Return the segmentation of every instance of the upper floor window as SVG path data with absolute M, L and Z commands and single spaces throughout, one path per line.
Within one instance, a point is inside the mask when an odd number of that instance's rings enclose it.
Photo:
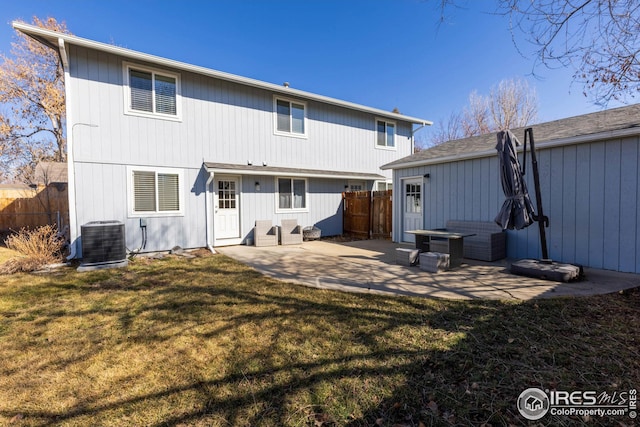
M 385 121 L 385 120 L 378 119 L 376 122 L 376 146 L 380 148 L 395 148 L 395 144 L 396 126 L 394 122 Z
M 162 117 L 176 120 L 180 120 L 180 75 L 125 63 L 125 112 L 129 114 Z
M 275 98 L 275 132 L 279 134 L 285 134 L 291 136 L 302 137 L 306 137 L 306 104 L 303 102 L 279 98 Z

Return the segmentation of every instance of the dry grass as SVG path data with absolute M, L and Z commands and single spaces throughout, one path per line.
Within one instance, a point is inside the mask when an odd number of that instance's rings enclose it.
M 43 267 L 60 261 L 62 257 L 61 254 L 64 244 L 64 240 L 59 238 L 56 227 L 49 225 L 45 225 L 32 230 L 23 228 L 18 232 L 9 236 L 5 241 L 7 248 L 19 253 L 22 256 L 9 259 L 0 265 L 0 274 L 10 274 L 21 271 L 26 272 L 33 271 Z
M 21 255 L 19 253 L 15 251 L 2 246 L 0 246 L 0 265 L 13 258 L 17 258 Z
M 519 393 L 529 387 L 621 391 L 640 384 L 640 360 L 637 332 L 640 292 L 587 298 L 548 300 L 524 303 L 462 302 L 351 294 L 305 288 L 268 279 L 222 255 L 191 258 L 169 257 L 161 260 L 135 259 L 128 268 L 82 273 L 69 269 L 50 276 L 18 274 L 3 277 L 0 297 L 0 425 L 31 426 L 57 425 L 72 426 L 319 426 L 527 425 L 514 407 Z M 584 419 L 546 416 L 541 425 L 583 425 Z M 588 425 L 610 425 L 616 420 L 632 426 L 629 419 L 595 419 Z

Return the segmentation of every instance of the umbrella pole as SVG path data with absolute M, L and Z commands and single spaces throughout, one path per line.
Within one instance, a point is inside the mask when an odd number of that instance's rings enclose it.
M 549 260 L 545 227 L 549 226 L 549 218 L 543 214 L 542 200 L 540 186 L 539 171 L 532 128 L 527 128 L 525 131 L 525 153 L 526 151 L 526 142 L 528 137 L 530 144 L 531 156 L 535 190 L 536 195 L 537 215 L 533 217 L 538 223 L 541 243 L 542 255 L 542 260 Z

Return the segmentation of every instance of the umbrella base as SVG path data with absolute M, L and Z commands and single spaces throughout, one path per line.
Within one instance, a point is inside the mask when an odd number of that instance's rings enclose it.
M 512 274 L 560 282 L 569 282 L 584 280 L 584 272 L 582 267 L 570 264 L 557 263 L 550 260 L 544 260 L 524 259 L 512 263 L 510 270 Z

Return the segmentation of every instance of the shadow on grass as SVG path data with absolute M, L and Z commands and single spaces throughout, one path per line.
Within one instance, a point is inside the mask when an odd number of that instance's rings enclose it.
M 0 404 L 0 415 L 10 419 L 19 415 L 18 425 L 101 424 L 106 420 L 122 425 L 228 425 L 267 426 L 310 425 L 314 426 L 437 425 L 525 424 L 514 406 L 519 393 L 529 387 L 570 390 L 624 390 L 638 385 L 640 368 L 633 320 L 638 321 L 638 293 L 593 298 L 552 300 L 523 303 L 437 301 L 416 298 L 358 295 L 311 289 L 270 280 L 222 256 L 189 261 L 169 260 L 137 264 L 128 269 L 52 279 L 21 300 L 55 296 L 62 301 L 37 304 L 6 324 L 0 332 L 7 337 L 23 316 L 35 328 L 34 335 L 46 335 L 48 325 L 65 321 L 85 329 L 69 342 L 75 354 L 59 353 L 37 367 L 36 372 L 46 377 L 62 371 L 73 372 L 93 363 L 115 360 L 120 379 L 103 388 L 89 387 L 63 409 L 23 402 L 10 408 Z M 585 420 L 550 417 L 541 421 L 550 425 L 572 425 Z M 42 339 L 31 338 L 15 345 L 27 352 L 44 343 Z M 34 367 L 25 365 L 15 369 L 0 369 L 1 374 L 11 377 Z M 135 360 L 142 355 L 141 369 L 127 369 L 127 359 Z M 49 384 L 36 384 L 31 386 L 34 394 Z M 100 325 L 86 324 L 94 316 Z M 606 426 L 611 420 L 594 420 Z

